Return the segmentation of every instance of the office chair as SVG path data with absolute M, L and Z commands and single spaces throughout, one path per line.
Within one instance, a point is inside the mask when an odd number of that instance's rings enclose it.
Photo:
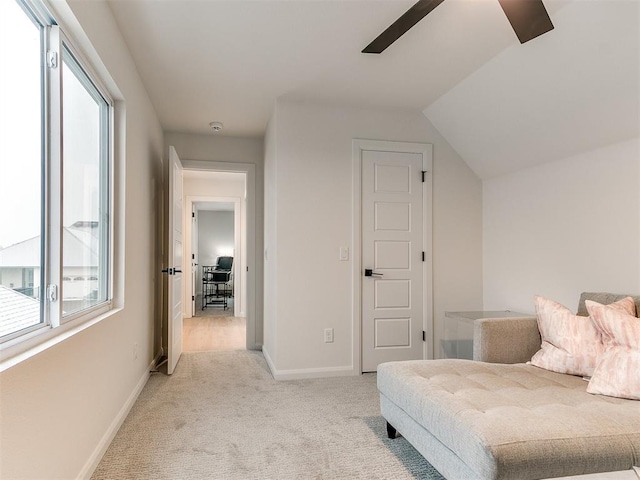
M 216 267 L 215 265 L 215 270 L 228 271 L 230 272 L 232 268 L 234 257 L 228 256 L 222 256 L 217 258 Z
M 202 309 L 204 310 L 207 306 L 217 304 L 222 305 L 226 311 L 227 306 L 227 297 L 232 296 L 228 288 L 231 277 L 231 271 L 233 263 L 233 257 L 227 256 L 217 258 L 215 266 L 203 266 L 203 298 Z

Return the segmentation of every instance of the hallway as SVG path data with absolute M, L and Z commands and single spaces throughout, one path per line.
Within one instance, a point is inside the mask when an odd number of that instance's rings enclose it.
M 183 352 L 221 351 L 226 350 L 244 350 L 246 346 L 246 319 L 242 317 L 233 317 L 233 297 L 229 301 L 229 307 L 225 310 L 219 307 L 210 307 L 204 310 L 196 308 L 197 316 L 183 319 Z

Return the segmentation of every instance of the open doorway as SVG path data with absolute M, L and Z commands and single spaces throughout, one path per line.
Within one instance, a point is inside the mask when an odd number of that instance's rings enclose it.
M 233 201 L 191 201 L 192 209 L 192 293 L 191 300 L 192 316 L 228 316 L 245 317 L 244 301 L 246 284 L 243 279 L 241 266 L 244 258 L 242 247 L 243 243 L 241 232 L 244 230 L 240 224 L 242 216 L 240 210 L 240 202 L 238 198 Z
M 192 316 L 241 316 L 243 292 L 239 281 L 239 275 L 235 274 L 240 253 L 239 225 L 235 217 L 238 212 L 237 202 L 210 201 L 206 202 L 194 202 L 192 216 L 193 227 L 192 254 L 192 282 L 194 295 L 192 295 Z
M 191 262 L 190 276 L 185 279 L 183 346 L 184 351 L 230 350 L 245 349 L 247 345 L 247 221 L 246 174 L 241 172 L 208 172 L 184 170 L 185 218 L 184 257 Z

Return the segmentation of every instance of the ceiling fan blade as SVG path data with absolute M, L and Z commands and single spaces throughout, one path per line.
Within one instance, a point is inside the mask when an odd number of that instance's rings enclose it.
M 520 42 L 522 44 L 552 30 L 554 27 L 542 1 L 543 0 L 498 0 L 501 6 Z
M 366 47 L 362 51 L 362 53 L 373 53 L 377 54 L 381 53 L 429 13 L 445 0 L 420 0 L 414 5 Z

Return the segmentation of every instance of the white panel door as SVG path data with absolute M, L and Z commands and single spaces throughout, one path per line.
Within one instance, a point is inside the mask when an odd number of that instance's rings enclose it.
M 182 352 L 182 339 L 183 317 L 182 303 L 183 295 L 183 277 L 182 273 L 183 267 L 183 170 L 182 165 L 174 147 L 169 146 L 169 206 L 168 210 L 169 250 L 169 255 L 167 272 L 169 276 L 168 295 L 168 350 L 167 354 L 168 359 L 167 374 L 173 374 Z
M 363 269 L 362 292 L 362 372 L 376 371 L 378 364 L 389 361 L 423 359 L 422 333 L 423 329 L 423 185 L 422 180 L 423 154 L 387 151 L 375 151 L 363 150 L 362 155 L 362 265 Z

